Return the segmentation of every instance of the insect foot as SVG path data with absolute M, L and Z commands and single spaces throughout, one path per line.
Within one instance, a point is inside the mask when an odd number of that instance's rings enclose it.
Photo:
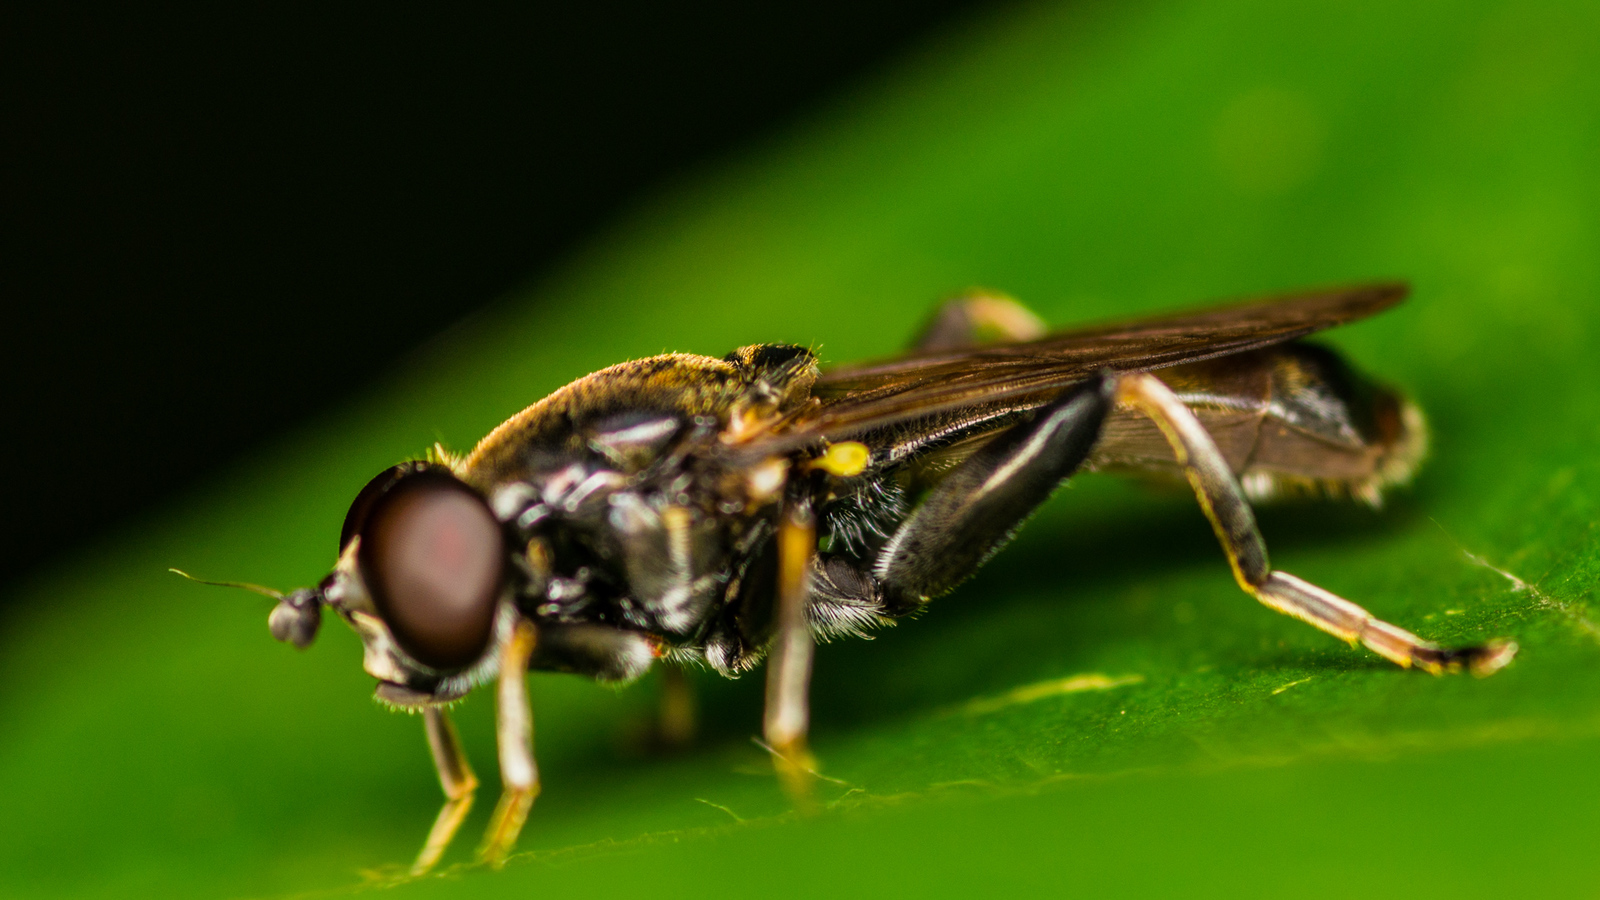
M 1413 652 L 1413 660 L 1418 667 L 1433 674 L 1457 673 L 1466 671 L 1477 677 L 1488 677 L 1504 667 L 1518 654 L 1519 646 L 1514 640 L 1496 639 L 1479 646 L 1453 649 L 1443 648 L 1427 643 L 1420 646 Z
M 1266 606 L 1303 621 L 1352 644 L 1358 643 L 1402 667 L 1417 667 L 1433 674 L 1469 670 L 1482 677 L 1506 665 L 1518 649 L 1514 642 L 1498 641 L 1475 647 L 1447 650 L 1391 623 L 1379 620 L 1363 607 L 1286 572 L 1272 568 L 1251 507 L 1215 441 L 1195 415 L 1166 385 L 1150 374 L 1123 375 L 1118 388 L 1118 402 L 1153 421 L 1169 444 L 1225 552 L 1239 586 Z
M 810 751 L 804 736 L 772 744 L 757 742 L 772 755 L 775 772 L 784 791 L 797 811 L 804 815 L 812 815 L 819 811 L 815 796 L 815 784 L 817 780 L 817 760 Z

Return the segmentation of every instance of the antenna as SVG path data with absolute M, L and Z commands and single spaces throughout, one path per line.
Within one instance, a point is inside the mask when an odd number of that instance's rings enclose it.
M 168 571 L 194 582 L 207 585 L 243 589 L 277 600 L 282 600 L 284 595 L 280 592 L 257 584 L 225 581 L 214 581 L 197 578 L 179 569 L 169 567 Z

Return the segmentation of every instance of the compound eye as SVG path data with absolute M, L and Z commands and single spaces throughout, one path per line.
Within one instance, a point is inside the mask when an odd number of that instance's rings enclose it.
M 506 551 L 502 530 L 485 503 L 465 485 L 444 474 L 419 473 L 397 482 L 375 500 L 362 525 L 359 553 L 362 574 L 379 613 L 400 647 L 422 664 L 441 670 L 460 669 L 477 660 L 488 646 L 505 573 Z
M 386 470 L 374 477 L 364 486 L 350 506 L 342 525 L 338 551 L 342 554 L 353 538 L 359 534 L 376 501 L 412 467 L 407 464 L 402 464 Z

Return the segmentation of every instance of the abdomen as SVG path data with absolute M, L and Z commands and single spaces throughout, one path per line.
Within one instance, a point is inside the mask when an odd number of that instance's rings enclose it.
M 1408 480 L 1426 452 L 1426 428 L 1419 410 L 1408 399 L 1354 371 L 1332 351 L 1316 345 L 1295 343 L 1156 371 L 1205 425 L 1252 500 L 1299 494 L 1346 496 L 1377 505 L 1384 487 Z M 1181 472 L 1165 439 L 1149 419 L 1121 408 L 1105 424 L 1101 439 L 1086 466 L 1091 469 L 1181 478 Z

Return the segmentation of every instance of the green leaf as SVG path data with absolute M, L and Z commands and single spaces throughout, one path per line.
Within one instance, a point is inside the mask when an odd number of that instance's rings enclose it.
M 790 814 L 758 747 L 761 681 L 697 678 L 706 733 L 693 753 L 659 760 L 629 754 L 626 736 L 654 702 L 652 681 L 618 692 L 557 675 L 532 678 L 544 790 L 512 864 L 500 872 L 463 868 L 397 890 L 396 896 L 553 896 L 563 891 L 664 895 L 1032 892 L 1206 894 L 1569 893 L 1593 888 L 1600 777 L 1600 636 L 1592 609 L 1600 559 L 1600 369 L 1600 70 L 1591 61 L 1600 8 L 1590 4 L 1235 3 L 1030 5 L 967 23 L 812 119 L 662 193 L 552 277 L 445 335 L 351 404 L 22 588 L 0 642 L 1 893 L 10 896 L 194 896 L 341 893 L 410 860 L 440 800 L 416 720 L 376 709 L 353 636 L 336 623 L 303 655 L 269 641 L 261 599 L 181 582 L 165 569 L 284 586 L 313 582 L 328 566 L 345 504 L 371 473 L 438 440 L 461 449 L 532 399 L 595 367 L 668 349 L 714 353 L 768 339 L 812 344 L 832 361 L 892 353 L 935 299 L 976 283 L 1007 290 L 1059 324 L 1185 306 L 1210 298 L 1389 275 L 1414 280 L 1412 303 L 1328 337 L 1365 368 L 1410 390 L 1431 416 L 1435 454 L 1418 482 L 1380 513 L 1329 505 L 1271 508 L 1260 516 L 1275 563 L 1446 644 L 1510 635 L 1524 648 L 1511 668 L 1488 680 L 1407 673 L 1258 606 L 1238 592 L 1193 501 L 1089 476 L 1062 493 L 975 581 L 874 641 L 830 644 L 818 652 L 813 721 L 828 811 L 806 822 Z M 462 731 L 485 784 L 496 781 L 489 697 L 475 695 L 461 711 Z M 448 861 L 464 864 L 493 799 L 491 786 Z

